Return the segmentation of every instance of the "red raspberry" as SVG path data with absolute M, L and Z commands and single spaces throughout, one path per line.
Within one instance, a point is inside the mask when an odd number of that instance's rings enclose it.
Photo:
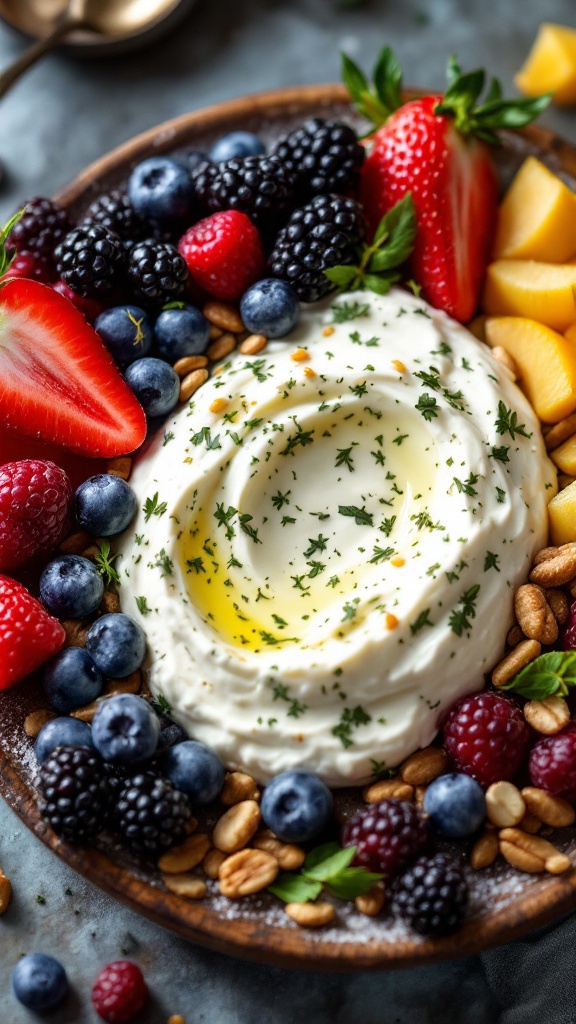
M 396 874 L 419 856 L 427 847 L 428 835 L 426 821 L 420 810 L 410 803 L 393 799 L 388 799 L 362 809 L 345 825 L 342 831 L 342 847 L 356 846 L 356 852 L 353 863 L 357 866 L 362 866 L 374 872 L 380 872 L 390 875 Z
M 72 496 L 72 486 L 65 472 L 52 462 L 31 459 L 6 463 L 0 467 L 0 571 L 10 570 L 21 565 L 35 554 L 51 550 L 59 540 L 66 522 Z
M 211 296 L 221 300 L 233 302 L 238 300 L 246 289 L 261 277 L 265 268 L 265 258 L 259 232 L 245 213 L 229 210 L 212 215 L 189 228 L 180 240 L 178 247 L 186 262 L 192 279 Z
M 53 265 L 44 257 L 27 251 L 22 251 L 15 256 L 8 270 L 3 276 L 2 280 L 12 278 L 22 278 L 33 279 L 47 284 L 54 280 L 55 272 Z
M 568 620 L 562 632 L 562 642 L 564 650 L 572 650 L 576 649 L 576 602 L 573 602 L 570 607 L 570 611 Z
M 530 740 L 530 731 L 518 705 L 508 698 L 492 692 L 482 692 L 465 697 L 452 707 L 444 724 L 444 740 L 446 749 L 458 769 L 474 778 L 484 787 L 496 781 L 511 779 L 519 771 L 526 757 Z
M 0 576 L 0 690 L 6 689 L 36 669 L 61 648 L 67 635 L 58 620 L 48 614 L 41 604 L 19 583 L 5 576 Z
M 85 317 L 91 325 L 104 310 L 105 306 L 97 300 L 84 297 L 73 291 L 62 279 L 53 284 L 53 290 L 67 298 Z
M 92 991 L 92 1002 L 96 1011 L 102 1019 L 110 1024 L 123 1024 L 130 1021 L 146 1006 L 149 996 L 148 988 L 140 968 L 130 961 L 120 960 L 109 964 L 100 971 L 95 980 Z
M 568 726 L 554 735 L 544 737 L 538 740 L 530 753 L 529 764 L 530 777 L 534 786 L 544 789 L 555 795 L 560 795 L 576 804 L 576 722 L 572 721 Z

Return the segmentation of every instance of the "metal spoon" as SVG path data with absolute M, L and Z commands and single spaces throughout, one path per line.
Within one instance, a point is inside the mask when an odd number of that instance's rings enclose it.
M 79 29 L 84 29 L 109 38 L 117 37 L 141 31 L 148 25 L 161 18 L 166 9 L 174 6 L 174 1 L 157 0 L 153 3 L 143 4 L 138 0 L 68 0 L 62 13 L 55 22 L 53 30 L 45 37 L 32 45 L 0 74 L 0 98 L 2 98 L 19 77 L 41 57 L 59 45 L 68 35 Z

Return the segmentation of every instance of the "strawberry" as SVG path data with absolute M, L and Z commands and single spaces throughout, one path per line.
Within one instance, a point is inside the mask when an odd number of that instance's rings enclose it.
M 486 81 L 483 69 L 463 74 L 452 59 L 448 69 L 449 87 L 444 95 L 427 95 L 403 104 L 401 93 L 401 68 L 388 47 L 377 61 L 372 89 L 360 69 L 348 58 L 344 57 L 344 78 L 358 110 L 379 126 L 371 138 L 371 147 L 362 169 L 361 195 L 372 233 L 386 213 L 410 191 L 414 205 L 418 228 L 410 264 L 412 274 L 427 301 L 465 323 L 474 313 L 489 256 L 497 211 L 497 182 L 489 145 L 498 143 L 499 128 L 518 128 L 532 121 L 549 102 L 549 96 L 510 101 L 503 99 L 499 83 L 493 79 L 484 101 L 476 106 Z
M 19 583 L 8 577 L 0 575 L 0 690 L 6 689 L 39 667 L 62 647 L 66 636 L 65 632 L 58 620 L 48 614 L 41 604 Z
M 30 435 L 91 457 L 109 457 L 131 452 L 141 444 L 146 434 L 146 420 L 143 410 L 121 377 L 110 355 L 93 329 L 70 301 L 48 286 L 32 280 L 12 279 L 0 286 L 0 425 L 25 435 Z
M 244 212 L 229 210 L 213 214 L 189 228 L 179 242 L 178 247 L 187 264 L 192 280 L 214 298 L 231 302 L 239 300 L 245 290 L 262 276 L 265 268 L 265 260 L 259 231 Z

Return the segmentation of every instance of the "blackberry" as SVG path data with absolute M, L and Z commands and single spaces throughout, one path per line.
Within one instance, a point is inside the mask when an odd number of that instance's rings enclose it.
M 100 224 L 80 225 L 72 230 L 59 245 L 55 251 L 58 272 L 62 280 L 83 297 L 100 299 L 111 295 L 122 282 L 126 264 L 126 254 L 124 245 L 119 235 Z
M 460 923 L 464 915 L 468 899 L 468 886 L 460 865 L 444 853 L 439 853 L 431 857 L 421 857 L 395 882 L 392 897 L 392 905 L 399 915 L 417 931 L 424 935 L 444 935 L 454 930 Z
M 26 251 L 52 262 L 55 249 L 71 230 L 72 224 L 66 211 L 50 199 L 42 197 L 35 197 L 27 202 L 22 217 L 13 227 L 8 238 L 8 245 L 20 252 Z
M 357 188 L 365 151 L 358 141 L 355 131 L 350 126 L 338 121 L 331 121 L 318 118 L 312 118 L 305 121 L 300 127 L 278 141 L 271 152 L 283 162 L 293 176 L 299 199 L 306 199 L 316 194 L 347 193 Z
M 252 156 L 233 158 L 217 166 L 211 165 L 199 169 L 193 177 L 194 186 L 198 199 L 208 206 L 209 211 L 216 212 L 231 209 L 246 213 L 255 225 L 269 231 L 270 226 L 281 224 L 294 202 L 294 184 L 292 175 L 278 157 Z
M 412 804 L 401 800 L 388 799 L 362 809 L 344 826 L 342 833 L 342 847 L 356 846 L 356 852 L 353 864 L 362 866 L 373 872 L 380 872 L 390 875 L 397 874 L 424 851 L 428 840 L 426 820 L 421 811 Z
M 174 788 L 168 780 L 149 771 L 132 776 L 118 792 L 115 808 L 115 815 L 117 831 L 134 851 L 153 855 L 183 840 L 188 833 L 188 829 L 192 814 L 189 799 L 185 794 Z
M 134 298 L 142 303 L 159 307 L 182 296 L 185 292 L 189 281 L 189 273 L 185 260 L 175 247 L 169 243 L 149 238 L 136 244 L 130 251 L 128 261 L 128 276 Z
M 359 203 L 352 199 L 336 196 L 316 196 L 310 203 L 295 211 L 276 239 L 269 261 L 270 270 L 272 275 L 288 282 L 302 302 L 315 302 L 334 289 L 335 285 L 322 272 L 331 267 L 354 263 L 365 232 L 363 211 Z
M 145 222 L 134 210 L 126 193 L 121 190 L 114 190 L 107 194 L 100 195 L 89 207 L 83 222 L 84 226 L 95 224 L 101 224 L 109 230 L 114 231 L 128 246 L 144 238 L 149 231 Z
M 42 815 L 57 835 L 72 843 L 81 843 L 97 833 L 103 825 L 109 803 L 109 793 L 101 760 L 94 750 L 87 747 L 65 745 L 56 749 L 41 766 L 35 785 L 39 793 L 38 806 Z

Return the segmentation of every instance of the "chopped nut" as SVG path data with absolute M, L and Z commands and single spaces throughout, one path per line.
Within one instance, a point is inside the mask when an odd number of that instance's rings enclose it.
M 538 833 L 542 826 L 542 822 L 534 815 L 528 812 L 527 811 L 519 826 L 522 830 L 531 834 L 534 834 Z
M 202 862 L 202 869 L 208 878 L 215 880 L 219 878 L 219 871 L 222 864 L 226 859 L 226 854 L 219 850 L 212 848 L 206 854 Z
M 538 551 L 534 557 L 533 564 L 537 565 L 556 557 L 559 553 L 559 548 L 554 546 L 548 546 Z
M 254 779 L 250 776 L 244 773 L 238 772 L 230 772 L 226 777 L 223 788 L 220 794 L 220 800 L 224 805 L 229 807 L 246 800 L 260 800 L 260 791 Z
M 414 789 L 414 803 L 419 809 L 423 809 L 424 804 L 424 800 L 427 788 L 426 786 L 416 786 Z
M 203 898 L 206 894 L 206 885 L 204 881 L 196 876 L 185 874 L 168 874 L 162 876 L 162 880 L 169 891 L 179 896 L 190 899 L 195 900 Z
M 255 354 L 261 351 L 266 347 L 268 339 L 265 335 L 259 334 L 250 335 L 240 344 L 239 349 L 240 353 L 251 355 Z
M 12 896 L 12 887 L 10 881 L 3 873 L 0 868 L 0 917 L 7 912 Z
M 541 652 L 541 645 L 537 640 L 527 639 L 519 644 L 496 666 L 492 673 L 491 679 L 494 686 L 502 686 L 509 681 L 523 668 L 538 657 Z
M 515 596 L 515 614 L 521 628 L 526 637 L 547 644 L 554 643 L 558 635 L 558 626 L 556 620 L 543 592 L 539 587 L 529 584 L 518 587 Z
M 209 339 L 212 341 L 216 340 L 221 337 L 224 332 L 221 328 L 218 327 L 214 324 L 210 324 L 209 331 Z
M 243 849 L 226 858 L 220 868 L 219 873 L 220 891 L 229 898 L 236 898 L 252 894 L 261 891 L 273 883 L 279 873 L 279 864 L 276 858 L 263 850 Z
M 550 427 L 546 433 L 544 438 L 547 451 L 551 451 L 562 444 L 576 432 L 576 412 L 572 414 Z
M 92 543 L 81 552 L 82 556 L 90 560 L 95 562 L 100 553 L 100 548 L 96 543 Z
M 217 822 L 213 832 L 212 840 L 215 847 L 227 853 L 232 853 L 241 849 L 247 844 L 255 833 L 261 821 L 261 813 L 258 803 L 252 800 L 246 800 L 232 806 Z
M 85 531 L 77 531 L 66 537 L 59 545 L 59 550 L 64 554 L 81 554 L 84 549 L 92 542 L 93 538 Z
M 209 322 L 227 332 L 231 332 L 236 334 L 241 333 L 246 329 L 238 312 L 233 306 L 217 301 L 210 301 L 205 304 L 203 311 L 204 315 Z
M 560 550 L 558 555 L 534 566 L 529 576 L 530 581 L 545 587 L 558 587 L 571 581 L 576 575 L 576 547 L 568 547 Z
M 545 735 L 553 735 L 562 730 L 570 720 L 570 711 L 566 701 L 562 696 L 553 695 L 539 700 L 533 700 L 526 703 L 523 710 L 526 720 L 530 726 L 538 732 Z
M 212 342 L 207 351 L 208 358 L 214 363 L 224 358 L 232 352 L 236 346 L 236 339 L 235 335 L 228 333 L 224 333 L 217 341 Z
M 181 380 L 179 395 L 179 401 L 184 402 L 188 400 L 208 378 L 209 375 L 207 369 L 198 369 L 190 372 Z
M 299 925 L 303 927 L 322 927 L 332 922 L 335 917 L 335 910 L 332 904 L 325 902 L 313 903 L 310 902 L 306 903 L 295 903 L 287 904 L 284 909 L 287 915 Z
M 102 696 L 114 696 L 121 693 L 127 693 L 136 694 L 140 692 L 142 679 L 141 673 L 139 668 L 128 676 L 120 679 L 108 679 L 103 690 Z
M 486 831 L 475 842 L 470 855 L 471 865 L 475 870 L 481 870 L 491 865 L 496 859 L 499 853 L 499 845 L 497 833 L 494 831 Z
M 556 589 L 551 589 L 546 592 L 546 599 L 558 623 L 563 624 L 567 621 L 569 613 L 569 604 L 568 599 L 564 591 Z
M 413 786 L 420 785 L 427 785 L 439 776 L 446 772 L 448 765 L 448 758 L 446 752 L 440 747 L 430 747 L 415 752 L 401 765 L 400 774 L 403 781 Z
M 79 620 L 63 620 L 61 623 L 65 631 L 66 635 L 65 647 L 72 646 L 85 647 L 86 641 L 86 637 L 89 627 Z
M 391 798 L 410 802 L 413 798 L 414 790 L 412 786 L 398 778 L 379 781 L 369 786 L 363 790 L 362 795 L 365 802 L 370 803 L 378 803 L 382 800 Z
M 196 833 L 188 837 L 181 843 L 162 854 L 158 861 L 158 867 L 164 874 L 179 874 L 190 871 L 201 863 L 210 848 L 211 844 L 209 836 L 202 833 Z
M 54 711 L 46 709 L 40 709 L 31 713 L 25 718 L 24 725 L 24 730 L 27 736 L 31 738 L 36 738 L 43 726 L 57 717 Z
M 115 475 L 126 481 L 129 479 L 132 467 L 132 459 L 128 456 L 119 456 L 108 461 L 106 471 L 108 474 Z
M 281 869 L 287 871 L 294 871 L 299 869 L 304 862 L 306 856 L 305 851 L 300 847 L 292 844 L 284 843 L 268 831 L 257 835 L 252 839 L 252 846 L 256 849 L 263 850 L 269 853 L 276 858 Z
M 70 712 L 70 716 L 85 722 L 91 723 L 98 709 L 101 705 L 100 701 L 96 700 L 80 708 L 75 709 Z
M 506 642 L 507 646 L 511 647 L 515 647 L 521 642 L 525 639 L 523 632 L 519 625 L 514 625 L 509 631 L 506 638 Z
M 546 825 L 555 828 L 563 828 L 574 824 L 576 817 L 575 809 L 566 799 L 553 795 L 542 789 L 534 787 L 525 787 L 521 792 L 528 812 L 535 816 Z
M 208 360 L 206 356 L 202 355 L 190 355 L 177 360 L 173 367 L 174 370 L 180 378 L 187 376 L 191 371 L 199 369 L 206 368 L 208 364 Z
M 550 843 L 539 836 L 529 834 L 517 828 L 505 828 L 499 833 L 500 851 L 507 861 L 513 866 L 527 873 L 540 873 L 546 871 L 556 874 L 561 873 L 571 867 L 570 859 L 562 854 Z
M 358 911 L 366 916 L 373 917 L 377 916 L 381 911 L 383 907 L 385 899 L 385 891 L 383 883 L 377 883 L 375 887 L 365 894 L 355 897 L 355 906 Z
M 104 614 L 119 613 L 121 609 L 119 595 L 112 591 L 108 590 L 104 592 L 100 607 L 100 611 Z
M 485 793 L 487 816 L 499 829 L 517 825 L 522 821 L 526 810 L 525 803 L 517 787 L 507 781 L 500 781 L 490 785 Z

